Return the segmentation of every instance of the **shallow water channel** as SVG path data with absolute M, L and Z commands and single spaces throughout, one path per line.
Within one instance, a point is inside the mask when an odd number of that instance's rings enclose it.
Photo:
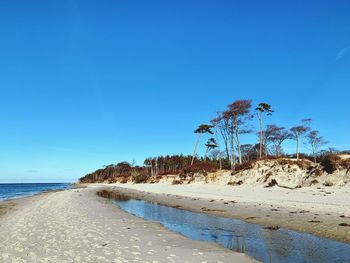
M 315 262 L 319 263 L 324 262 L 350 262 L 350 244 L 335 241 L 318 237 L 310 234 L 298 232 L 281 228 L 277 230 L 269 230 L 260 225 L 247 223 L 243 221 L 235 219 L 216 216 L 202 213 L 198 213 L 176 208 L 166 206 L 141 200 L 122 198 L 123 200 L 111 199 L 113 203 L 117 205 L 125 211 L 144 219 L 161 223 L 168 229 L 172 231 L 178 232 L 185 236 L 195 240 L 213 241 L 219 244 L 234 251 L 243 252 L 256 259 L 263 262 Z

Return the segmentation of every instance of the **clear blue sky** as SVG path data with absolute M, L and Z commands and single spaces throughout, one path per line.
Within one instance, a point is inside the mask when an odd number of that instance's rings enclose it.
M 206 122 L 229 103 L 237 99 L 253 99 L 255 104 L 261 101 L 270 103 L 277 112 L 265 122 L 290 127 L 306 117 L 314 118 L 313 126 L 334 146 L 340 149 L 350 148 L 349 98 L 350 94 L 350 1 L 181 1 L 73 1 L 30 1 L 2 0 L 0 6 L 0 182 L 74 181 L 79 177 L 104 165 L 124 160 L 142 163 L 144 157 L 170 153 L 192 153 L 195 138 L 193 131 L 199 123 Z M 243 143 L 252 142 L 251 137 L 243 138 Z M 286 148 L 295 147 L 289 143 Z

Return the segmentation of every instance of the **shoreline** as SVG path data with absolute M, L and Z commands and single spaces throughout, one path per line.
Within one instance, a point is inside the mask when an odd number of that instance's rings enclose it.
M 9 212 L 14 209 L 16 209 L 17 206 L 22 205 L 27 202 L 31 202 L 31 199 L 36 197 L 54 192 L 67 191 L 65 190 L 84 188 L 86 187 L 75 183 L 71 183 L 72 187 L 65 189 L 55 189 L 38 192 L 30 195 L 21 196 L 9 198 L 4 200 L 0 200 L 0 218 L 5 215 Z
M 257 190 L 259 195 L 259 201 L 250 200 L 242 195 L 239 199 L 235 193 L 235 188 L 231 186 L 228 188 L 233 194 L 227 196 L 225 191 L 217 192 L 212 192 L 211 195 L 206 195 L 212 188 L 206 189 L 205 185 L 201 184 L 197 186 L 195 185 L 178 186 L 163 184 L 159 185 L 153 184 L 91 184 L 92 187 L 101 186 L 108 190 L 115 190 L 131 197 L 191 211 L 205 213 L 242 220 L 248 223 L 259 224 L 266 227 L 277 226 L 293 230 L 299 232 L 309 233 L 320 237 L 334 240 L 345 243 L 350 243 L 350 227 L 338 225 L 343 223 L 350 224 L 350 211 L 349 207 L 343 204 L 337 206 L 334 204 L 325 204 L 322 199 L 317 203 L 308 204 L 306 203 L 299 203 L 299 200 L 288 200 L 288 202 L 284 202 L 281 192 L 292 199 L 300 194 L 310 197 L 314 197 L 315 193 L 306 191 L 309 189 L 293 190 L 264 188 Z M 277 195 L 276 200 L 266 200 L 269 196 L 267 192 L 276 191 Z M 239 188 L 249 196 L 249 189 L 245 188 Z M 334 198 L 335 203 L 338 198 Z
M 177 255 L 175 251 L 181 251 L 185 257 L 173 262 L 189 262 L 185 260 L 192 257 L 195 249 L 204 254 L 208 262 L 222 256 L 221 262 L 231 262 L 236 257 L 244 262 L 256 262 L 246 255 L 234 252 L 211 242 L 195 241 L 167 229 L 158 223 L 148 221 L 123 211 L 107 199 L 97 196 L 96 192 L 103 189 L 114 190 L 131 197 L 191 211 L 205 213 L 242 220 L 246 222 L 266 226 L 277 226 L 301 232 L 306 232 L 318 236 L 350 244 L 348 240 L 350 227 L 339 227 L 338 222 L 350 222 L 350 217 L 339 217 L 339 212 L 344 210 L 343 204 L 329 211 L 329 206 L 333 206 L 332 202 L 336 202 L 338 197 L 334 197 L 328 204 L 324 204 L 322 199 L 313 205 L 317 208 L 321 208 L 317 203 L 322 203 L 327 210 L 319 211 L 315 217 L 316 210 L 306 210 L 301 207 L 290 207 L 281 202 L 277 205 L 265 191 L 275 194 L 286 193 L 292 199 L 301 191 L 308 195 L 306 189 L 290 190 L 275 188 L 254 189 L 260 194 L 264 192 L 264 196 L 259 196 L 260 204 L 249 198 L 248 188 L 230 186 L 219 191 L 213 191 L 213 185 L 195 184 L 182 186 L 166 184 L 80 184 L 77 188 L 53 190 L 39 193 L 33 196 L 20 198 L 0 202 L 0 207 L 5 206 L 7 210 L 4 214 L 0 212 L 0 261 L 9 263 L 13 259 L 19 260 L 23 259 L 29 262 L 42 262 L 46 254 L 52 261 L 72 259 L 75 263 L 79 257 L 85 258 L 81 262 L 93 262 L 88 259 L 94 256 L 88 254 L 90 250 L 100 246 L 102 241 L 110 244 L 111 240 L 118 238 L 108 249 L 102 251 L 98 250 L 95 260 L 103 262 L 102 258 L 107 258 L 114 253 L 125 259 L 122 247 L 133 247 L 135 241 L 127 245 L 131 240 L 125 238 L 131 236 L 130 232 L 139 237 L 148 237 L 154 245 L 154 239 L 158 240 L 158 250 L 145 244 L 150 241 L 139 242 L 137 251 L 152 248 L 160 253 L 154 260 L 169 260 L 160 252 L 165 247 L 171 247 L 172 253 L 166 256 Z M 64 255 L 57 259 L 55 255 L 70 249 L 71 255 Z M 162 243 L 167 234 L 172 245 Z M 86 244 L 80 244 L 87 236 L 91 237 Z M 319 220 L 323 222 L 308 222 L 310 219 L 315 221 Z M 120 234 L 126 236 L 122 242 Z M 283 200 L 283 196 L 279 196 L 279 201 Z M 75 248 L 85 246 L 83 250 Z M 189 247 L 183 248 L 184 243 Z M 241 191 L 246 194 L 241 196 Z M 228 195 L 227 190 L 232 191 Z M 329 225 L 338 226 L 333 228 Z
M 211 242 L 194 241 L 174 232 L 168 230 L 160 224 L 144 220 L 125 212 L 102 197 L 98 197 L 96 193 L 99 187 L 82 188 L 42 193 L 29 197 L 21 198 L 12 211 L 0 217 L 0 262 L 45 262 L 49 261 L 58 262 L 64 261 L 71 262 L 127 262 L 135 260 L 137 262 L 215 262 L 257 262 L 245 254 L 237 253 Z

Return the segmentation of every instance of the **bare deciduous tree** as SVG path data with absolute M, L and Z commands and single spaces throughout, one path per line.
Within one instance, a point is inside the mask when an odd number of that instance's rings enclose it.
M 251 132 L 251 131 L 247 126 L 247 122 L 252 118 L 251 111 L 251 100 L 237 100 L 228 106 L 229 108 L 227 112 L 231 119 L 232 129 L 234 136 L 233 136 L 237 143 L 237 148 L 239 163 L 242 164 L 241 144 L 240 139 L 240 135 L 243 134 Z
M 263 156 L 267 157 L 269 147 L 273 141 L 272 140 L 273 137 L 277 128 L 277 126 L 275 125 L 267 125 L 265 129 L 261 133 L 262 152 L 262 156 L 265 155 Z M 259 145 L 259 156 L 260 154 L 260 143 Z M 258 132 L 258 136 L 260 137 L 260 132 Z
M 222 113 L 222 120 L 224 124 L 225 129 L 227 133 L 229 145 L 230 153 L 229 158 L 230 162 L 231 170 L 235 170 L 236 163 L 235 152 L 235 138 L 234 131 L 233 127 L 234 127 L 233 123 L 233 119 L 230 112 L 227 110 Z
M 216 128 L 214 129 L 218 128 L 221 135 L 222 136 L 225 147 L 226 156 L 229 160 L 229 149 L 228 145 L 229 141 L 229 132 L 228 121 L 224 119 L 224 116 L 222 112 L 218 112 L 217 115 L 217 117 L 211 120 L 211 124 Z
M 254 148 L 254 145 L 250 144 L 243 144 L 242 146 L 241 144 L 241 149 L 243 162 L 247 162 L 254 158 L 256 158 L 256 152 Z
M 291 133 L 283 127 L 279 127 L 275 125 L 273 125 L 271 140 L 273 144 L 273 151 L 275 155 L 279 157 L 280 156 L 283 154 L 282 143 L 287 140 L 291 138 Z
M 299 160 L 299 146 L 301 138 L 310 130 L 309 124 L 310 126 L 311 119 L 305 119 L 303 120 L 302 121 L 302 125 L 292 127 L 290 130 L 291 134 L 291 138 L 296 141 L 296 152 L 297 160 Z
M 316 158 L 320 148 L 321 147 L 326 144 L 327 144 L 327 140 L 326 142 L 323 137 L 319 136 L 319 131 L 315 130 L 312 130 L 306 135 L 307 143 L 309 146 L 312 152 L 314 158 L 314 162 L 318 161 L 317 160 Z
M 275 136 L 276 138 L 276 134 L 279 129 L 279 127 L 273 124 L 271 125 L 266 125 L 266 127 L 262 132 L 262 156 L 268 157 L 267 156 L 269 152 L 269 149 L 271 145 L 274 141 L 273 140 Z M 259 138 L 260 136 L 260 132 L 258 132 L 257 134 Z M 259 146 L 258 148 L 260 148 L 260 143 Z M 259 150 L 260 152 L 260 149 Z

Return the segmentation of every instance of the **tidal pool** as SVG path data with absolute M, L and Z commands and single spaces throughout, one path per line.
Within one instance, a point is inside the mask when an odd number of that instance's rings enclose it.
M 194 212 L 162 205 L 145 201 L 125 198 L 120 199 L 115 197 L 110 200 L 122 209 L 127 212 L 144 219 L 161 223 L 168 229 L 172 231 L 178 232 L 185 236 L 195 240 L 211 241 L 219 244 L 234 251 L 245 253 L 258 260 L 264 262 L 315 262 L 320 263 L 325 262 L 350 262 L 350 244 L 339 242 L 333 240 L 321 238 L 310 234 L 298 232 L 282 228 L 275 230 L 265 229 L 262 225 L 248 223 L 235 219 Z

